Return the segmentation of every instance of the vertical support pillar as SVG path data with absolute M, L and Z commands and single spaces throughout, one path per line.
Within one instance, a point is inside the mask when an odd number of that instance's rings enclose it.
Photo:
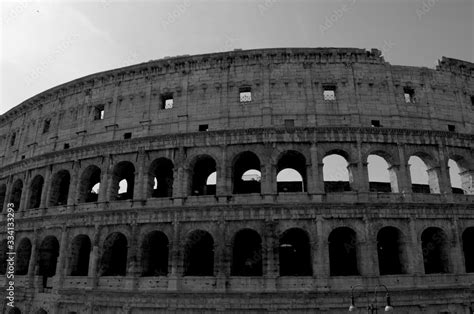
M 452 190 L 450 177 L 449 173 L 447 153 L 445 148 L 443 144 L 439 144 L 438 147 L 439 172 L 438 174 L 439 178 L 438 180 L 439 184 L 439 193 L 446 195 L 449 197 L 452 195 Z M 430 182 L 430 190 L 431 188 L 431 177 L 429 174 Z
M 461 179 L 462 188 L 465 194 L 472 195 L 474 194 L 474 170 L 468 170 L 460 173 Z
M 74 205 L 76 199 L 76 195 L 78 195 L 79 189 L 79 183 L 80 179 L 79 178 L 80 174 L 78 165 L 77 161 L 74 161 L 72 165 L 71 175 L 70 180 L 70 184 L 67 202 L 67 205 L 70 206 Z
M 221 156 L 220 165 L 217 166 L 216 189 L 216 196 L 221 197 L 227 197 L 230 193 L 230 185 L 231 179 L 230 172 L 228 167 L 227 154 L 227 145 L 221 145 Z
M 147 157 L 146 153 L 143 148 L 138 151 L 137 160 L 138 168 L 135 174 L 135 183 L 133 199 L 138 200 L 144 200 L 148 197 L 147 192 L 147 185 L 145 181 L 147 179 L 147 175 L 148 171 L 145 170 L 146 157 Z
M 170 264 L 171 270 L 170 274 L 168 278 L 168 291 L 175 291 L 179 289 L 179 261 L 180 241 L 179 222 L 176 218 L 173 222 L 173 236 L 171 245 L 170 258 L 171 262 Z
M 313 250 L 313 270 L 317 278 L 320 278 L 321 285 L 326 286 L 330 275 L 330 262 L 329 258 L 328 237 L 328 232 L 324 225 L 324 218 L 320 215 L 316 215 L 316 233 L 317 237 L 316 241 L 316 250 Z
M 138 241 L 138 235 L 139 229 L 137 223 L 133 222 L 131 225 L 131 238 L 127 250 L 128 252 L 126 277 L 132 277 L 130 282 L 126 281 L 126 288 L 135 290 L 138 286 L 138 282 L 139 278 L 141 272 L 137 257 L 139 244 Z
M 317 144 L 312 142 L 310 150 L 310 154 L 311 162 L 309 172 L 307 172 L 311 174 L 308 178 L 307 188 L 309 194 L 322 194 L 325 192 L 324 187 L 324 181 L 322 167 L 319 162 L 319 157 L 318 155 Z
M 377 249 L 376 240 L 374 240 L 374 235 L 372 235 L 370 227 L 370 220 L 366 217 L 364 217 L 364 238 L 360 245 L 360 251 L 356 254 L 359 261 L 361 275 L 366 276 L 372 277 L 377 276 L 379 267 L 378 268 Z
M 28 272 L 27 274 L 29 283 L 28 284 L 29 287 L 32 288 L 34 287 L 34 282 L 35 276 L 37 272 L 36 267 L 38 256 L 38 243 L 37 230 L 34 230 L 34 235 L 32 241 L 31 253 L 29 262 L 28 267 Z
M 440 194 L 441 192 L 441 188 L 442 184 L 440 178 L 441 180 L 441 169 L 438 165 L 438 167 L 433 167 L 429 169 L 427 169 L 430 192 L 430 193 L 435 194 Z
M 100 255 L 99 240 L 100 242 L 100 229 L 96 225 L 92 242 L 92 248 L 90 258 L 88 273 L 88 289 L 94 289 L 97 287 L 100 274 L 99 275 L 98 267 Z
M 62 229 L 60 241 L 60 249 L 57 266 L 56 271 L 58 286 L 57 288 L 62 288 L 64 280 L 65 272 L 66 256 L 68 251 L 67 247 L 68 231 L 65 225 Z
M 226 224 L 223 218 L 217 222 L 217 233 L 220 240 L 219 245 L 215 245 L 215 249 L 216 255 L 215 253 L 214 260 L 216 281 L 216 289 L 220 292 L 226 292 L 226 282 L 227 278 L 226 269 L 227 262 L 226 239 Z
M 278 259 L 277 244 L 275 230 L 275 222 L 272 220 L 266 220 L 265 223 L 264 241 L 262 249 L 263 253 L 263 258 L 262 262 L 264 279 L 265 283 L 265 291 L 275 291 L 276 289 L 277 267 Z
M 10 201 L 12 189 L 13 182 L 13 178 L 10 174 L 7 179 L 6 185 L 5 198 L 3 204 L 1 204 L 2 206 L 3 211 L 1 212 L 5 212 Z M 14 211 L 16 211 L 19 209 L 15 208 L 14 207 Z
M 99 191 L 98 202 L 102 202 L 109 201 L 111 200 L 110 193 L 111 195 L 111 190 L 109 186 L 111 185 L 112 176 L 110 167 L 112 162 L 111 159 L 112 159 L 111 155 L 107 155 L 109 156 L 106 156 L 102 164 L 101 171 L 101 175 L 100 186 Z
M 450 256 L 451 262 L 449 268 L 452 272 L 456 274 L 460 274 L 465 273 L 465 267 L 463 261 L 464 261 L 462 243 L 462 235 L 459 234 L 459 230 L 458 217 L 454 217 L 452 220 L 452 231 L 453 229 L 452 239 L 450 247 L 451 248 L 450 252 Z
M 358 157 L 357 166 L 357 172 L 356 182 L 358 186 L 357 189 L 359 193 L 362 192 L 369 192 L 369 183 L 368 168 L 368 164 L 367 160 L 364 159 L 364 156 L 362 150 L 362 143 L 360 139 L 358 139 L 357 142 L 357 159 Z
M 418 236 L 417 234 L 415 218 L 410 217 L 409 223 L 410 235 L 410 241 L 408 251 L 410 257 L 409 262 L 409 267 L 410 271 L 409 272 L 416 275 L 420 275 L 424 274 L 424 268 L 422 248 L 421 244 L 418 240 Z
M 411 201 L 412 187 L 410 170 L 409 167 L 404 144 L 398 144 L 397 148 L 398 150 L 399 161 L 400 163 L 398 169 L 397 177 L 398 183 L 399 193 L 402 193 L 406 201 Z
M 184 148 L 181 147 L 176 153 L 176 164 L 173 171 L 173 197 L 175 205 L 181 205 L 188 192 L 188 187 L 189 183 L 188 172 L 186 162 L 186 158 Z
M 49 202 L 49 198 L 51 183 L 52 171 L 52 167 L 49 167 L 46 171 L 44 180 L 44 184 L 42 190 L 40 202 L 40 208 L 45 208 L 48 206 Z
M 20 205 L 18 210 L 20 211 L 24 211 L 25 210 L 27 206 L 26 205 L 27 196 L 29 188 L 29 185 L 30 171 L 27 171 L 25 176 L 24 177 L 23 182 L 23 186 L 20 199 Z

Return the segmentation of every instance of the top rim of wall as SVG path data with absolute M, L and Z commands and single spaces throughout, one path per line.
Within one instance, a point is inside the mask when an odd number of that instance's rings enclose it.
M 152 60 L 114 69 L 98 72 L 81 77 L 50 88 L 27 99 L 10 109 L 0 116 L 0 124 L 4 123 L 16 116 L 39 104 L 45 99 L 52 95 L 57 94 L 62 90 L 75 85 L 83 85 L 89 81 L 96 78 L 118 74 L 122 72 L 146 69 L 150 67 L 174 63 L 182 63 L 193 60 L 203 60 L 225 56 L 232 57 L 247 55 L 269 55 L 279 53 L 287 53 L 295 55 L 307 53 L 318 54 L 354 54 L 365 55 L 368 60 L 372 63 L 379 64 L 392 65 L 385 61 L 381 51 L 375 48 L 369 50 L 364 48 L 336 47 L 317 47 L 313 48 L 309 47 L 305 48 L 297 47 L 285 47 L 283 48 L 235 49 L 230 51 L 209 53 L 192 55 L 179 55 L 171 57 L 166 56 L 160 59 Z M 414 67 L 422 69 L 451 71 L 460 69 L 460 73 L 465 72 L 474 74 L 474 64 L 467 61 L 444 57 L 439 61 L 439 65 L 434 69 L 423 67 Z M 365 62 L 356 62 L 360 64 Z

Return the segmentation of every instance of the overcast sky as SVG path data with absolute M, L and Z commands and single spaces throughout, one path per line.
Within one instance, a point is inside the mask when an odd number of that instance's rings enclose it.
M 310 0 L 304 1 L 262 0 L 250 1 L 236 0 L 118 1 L 112 0 L 90 1 L 8 1 L 1 1 L 1 92 L 0 115 L 28 98 L 57 85 L 93 73 L 169 56 L 232 50 L 236 48 L 247 49 L 277 47 L 340 47 L 375 48 L 381 49 L 387 62 L 394 64 L 434 67 L 442 55 L 474 62 L 474 0 Z

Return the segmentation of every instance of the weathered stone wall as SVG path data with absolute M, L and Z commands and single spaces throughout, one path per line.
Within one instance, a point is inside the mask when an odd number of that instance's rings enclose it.
M 26 261 L 28 273 L 15 276 L 17 304 L 22 313 L 34 313 L 40 308 L 56 313 L 258 312 L 346 312 L 350 302 L 350 286 L 361 285 L 371 290 L 380 283 L 389 287 L 396 313 L 470 313 L 474 307 L 474 273 L 469 248 L 474 244 L 474 185 L 473 124 L 474 66 L 470 63 L 443 57 L 436 70 L 387 64 L 377 50 L 329 49 L 271 49 L 233 52 L 159 60 L 88 76 L 62 85 L 31 98 L 0 117 L 0 203 L 4 214 L 8 204 L 16 201 L 16 247 L 19 253 L 26 242 L 32 243 Z M 232 273 L 236 235 L 247 228 L 255 231 L 261 239 L 261 276 L 237 276 Z M 311 274 L 282 276 L 280 259 L 283 235 L 290 230 L 300 230 L 307 237 Z M 331 275 L 330 235 L 339 228 L 351 229 L 356 239 L 348 245 L 354 250 L 357 275 Z M 206 231 L 212 238 L 213 265 L 211 275 L 186 275 L 187 246 L 195 230 Z M 392 275 L 381 274 L 379 235 L 385 226 L 398 229 L 403 271 Z M 145 240 L 152 231 L 160 231 L 167 239 L 167 274 L 144 277 Z M 346 158 L 350 180 L 340 192 L 329 189 L 323 178 L 323 158 L 335 152 Z M 120 233 L 126 241 L 124 276 L 102 276 L 109 236 Z M 367 157 L 372 154 L 383 157 L 389 165 L 391 191 L 376 191 L 379 184 L 369 184 Z M 442 242 L 444 271 L 426 273 L 425 231 L 439 230 L 437 241 Z M 262 178 L 255 193 L 238 192 L 237 167 L 256 162 Z M 286 192 L 280 189 L 275 176 L 288 163 L 303 176 L 302 191 Z M 429 185 L 419 189 L 412 186 L 408 158 L 418 155 L 428 166 Z M 73 275 L 79 236 L 89 242 L 86 275 Z M 209 162 L 214 162 L 209 171 L 216 171 L 216 185 L 195 192 L 195 182 Z M 448 160 L 453 159 L 461 169 L 462 194 L 454 194 L 450 184 Z M 41 274 L 45 255 L 55 261 L 56 273 L 44 282 Z M 160 193 L 153 190 L 153 180 L 168 171 L 168 177 L 158 182 L 170 185 Z M 133 192 L 118 195 L 118 182 L 125 177 Z M 164 96 L 173 95 L 172 109 L 161 109 Z M 86 197 L 97 180 L 101 188 L 93 200 Z M 5 238 L 6 214 L 0 216 L 0 240 Z M 240 102 L 239 93 L 251 89 L 251 102 Z M 335 90 L 335 100 L 324 100 L 323 89 Z M 356 296 L 357 306 L 365 307 L 365 295 Z M 57 241 L 58 249 L 45 245 L 45 239 Z M 410 103 L 405 101 L 405 91 L 413 92 Z M 94 119 L 103 105 L 104 119 Z M 171 168 L 155 166 L 165 159 Z M 199 125 L 209 125 L 205 132 L 199 132 Z M 7 285 L 6 277 L 0 278 L 0 285 Z

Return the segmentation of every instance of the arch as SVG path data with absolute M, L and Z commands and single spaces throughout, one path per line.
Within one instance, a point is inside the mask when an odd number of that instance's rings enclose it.
M 369 179 L 369 187 L 371 192 L 392 192 L 396 193 L 399 192 L 397 174 L 395 170 L 390 165 L 385 157 L 387 153 L 382 153 L 378 151 L 368 155 L 367 160 L 367 168 Z
M 232 166 L 232 172 L 233 194 L 260 193 L 261 189 L 261 166 L 260 161 L 256 154 L 250 151 L 246 151 L 240 153 L 234 158 Z
M 184 276 L 213 276 L 214 268 L 214 241 L 211 235 L 207 231 L 201 230 L 195 230 L 188 235 L 184 250 Z
M 398 228 L 390 226 L 381 228 L 377 235 L 377 249 L 380 275 L 385 275 L 404 274 L 407 272 L 406 251 L 405 245 L 403 241 L 403 237 L 401 232 Z
M 169 242 L 167 236 L 163 232 L 159 231 L 152 231 L 146 235 L 142 243 L 141 252 L 142 250 L 142 276 L 166 276 L 168 273 Z
M 329 245 L 330 273 L 331 276 L 352 276 L 359 275 L 357 257 L 357 239 L 355 231 L 348 227 L 338 227 L 331 232 L 328 239 Z
M 73 240 L 71 244 L 70 257 L 69 276 L 88 276 L 90 254 L 91 250 L 91 243 L 90 238 L 86 235 L 81 235 L 77 235 Z
M 474 227 L 469 227 L 464 231 L 462 235 L 463 249 L 465 265 L 465 269 L 467 273 L 474 273 Z
M 135 170 L 133 163 L 126 161 L 122 161 L 114 166 L 112 174 L 112 181 L 111 186 L 112 192 L 109 200 L 124 200 L 133 199 L 134 190 Z
M 418 153 L 411 156 L 408 160 L 410 170 L 410 174 L 412 185 L 412 189 L 413 193 L 440 193 L 439 183 L 439 179 L 436 167 L 434 167 L 434 161 L 428 154 L 424 153 Z
M 57 259 L 59 255 L 59 243 L 55 236 L 46 236 L 43 240 L 40 246 L 38 263 L 39 267 L 39 275 L 45 277 L 53 277 L 56 273 Z
M 279 242 L 279 254 L 280 276 L 312 276 L 311 250 L 309 238 L 307 234 L 304 230 L 297 228 L 292 228 L 285 231 L 281 236 Z
M 7 259 L 8 261 L 8 255 L 7 253 L 9 252 L 8 245 L 8 241 L 5 239 L 0 242 L 0 275 L 5 275 L 7 270 L 8 264 Z
M 36 175 L 33 179 L 30 185 L 30 189 L 29 194 L 30 194 L 27 208 L 39 208 L 41 204 L 41 199 L 44 183 L 44 178 L 40 175 Z
M 169 159 L 162 157 L 157 159 L 156 159 L 151 163 L 148 174 L 148 190 L 147 197 L 172 197 L 173 193 L 173 175 L 174 167 L 173 162 Z
M 115 232 L 108 235 L 103 244 L 102 254 L 99 271 L 99 276 L 125 276 L 127 271 L 127 260 L 128 242 L 126 236 L 119 232 Z
M 338 192 L 351 191 L 350 178 L 350 173 L 348 167 L 348 155 L 346 152 L 339 150 L 331 150 L 323 159 L 323 172 L 325 192 L 327 193 L 334 192 Z
M 303 154 L 298 151 L 290 150 L 282 153 L 277 163 L 277 189 L 278 193 L 283 192 L 305 192 L 307 184 L 306 165 L 306 160 Z M 293 174 L 292 172 L 287 170 L 293 170 Z
M 231 276 L 262 276 L 262 241 L 260 235 L 255 230 L 249 229 L 242 229 L 235 234 L 233 242 L 233 251 L 231 271 Z
M 3 212 L 4 208 L 3 208 L 6 196 L 6 184 L 0 184 L 0 212 Z
M 19 308 L 15 307 L 11 308 L 8 312 L 8 314 L 21 314 L 21 312 Z
M 422 246 L 422 251 L 423 255 L 424 263 L 425 274 L 442 273 L 449 273 L 449 265 L 448 240 L 446 235 L 444 231 L 437 227 L 429 227 L 423 231 L 421 236 Z
M 47 206 L 56 206 L 67 205 L 70 183 L 70 176 L 69 171 L 65 170 L 60 170 L 53 175 L 51 183 L 51 188 L 49 201 Z
M 456 166 L 450 166 L 448 160 L 449 171 L 450 169 L 450 177 L 455 176 L 461 182 L 456 182 L 456 185 L 460 185 L 460 189 L 453 190 L 453 193 L 461 193 L 470 195 L 474 194 L 474 166 L 469 162 L 464 157 L 460 155 L 455 154 L 450 157 L 450 161 L 452 161 Z
M 208 155 L 199 155 L 194 158 L 190 166 L 190 175 L 191 179 L 190 194 L 193 195 L 216 195 L 216 184 L 208 184 L 208 179 L 212 174 L 216 172 L 216 163 L 214 159 Z
M 23 187 L 23 182 L 21 179 L 17 179 L 14 183 L 10 194 L 10 203 L 13 203 L 15 212 L 16 211 L 18 211 L 20 204 Z
M 89 165 L 82 173 L 80 180 L 79 187 L 79 192 L 78 201 L 79 203 L 96 202 L 98 201 L 98 196 L 100 187 L 101 177 L 101 172 L 100 168 L 94 165 Z
M 26 275 L 28 274 L 29 264 L 31 256 L 32 245 L 30 240 L 27 238 L 23 238 L 19 243 L 19 244 L 16 251 L 16 257 L 15 274 L 18 275 Z

